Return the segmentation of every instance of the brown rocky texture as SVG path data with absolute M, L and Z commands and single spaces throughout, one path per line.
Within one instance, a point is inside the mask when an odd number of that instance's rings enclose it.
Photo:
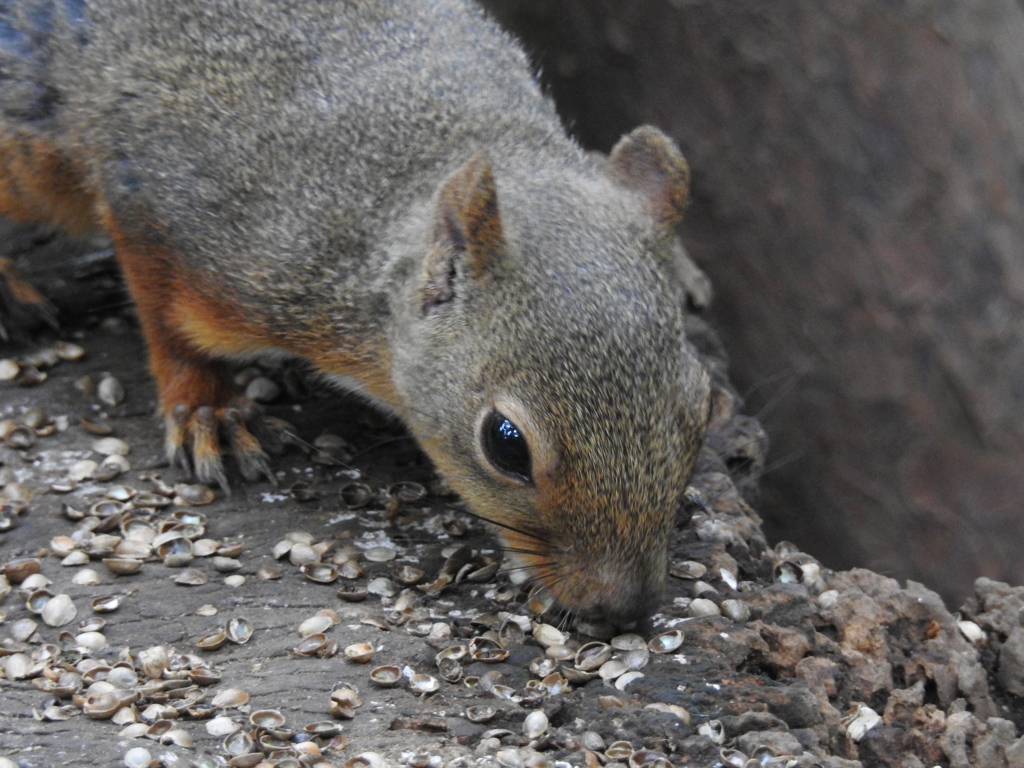
M 682 230 L 687 246 L 716 284 L 713 320 L 731 354 L 732 375 L 754 411 L 761 411 L 775 448 L 764 484 L 769 537 L 792 539 L 834 567 L 860 566 L 925 582 L 957 604 L 978 574 L 1019 583 L 1024 577 L 1024 518 L 1019 513 L 1024 484 L 1024 195 L 1020 167 L 1024 114 L 1020 83 L 1024 77 L 1024 7 L 1012 0 L 979 3 L 945 2 L 689 0 L 484 0 L 500 21 L 520 35 L 535 57 L 566 121 L 588 146 L 607 149 L 624 130 L 652 122 L 676 137 L 693 167 L 694 201 Z

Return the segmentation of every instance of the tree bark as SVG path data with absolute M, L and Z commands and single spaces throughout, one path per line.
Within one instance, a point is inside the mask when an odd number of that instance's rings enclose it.
M 586 145 L 606 150 L 633 125 L 653 122 L 676 138 L 693 167 L 693 204 L 681 231 L 690 252 L 712 277 L 717 294 L 711 317 L 731 353 L 734 379 L 769 428 L 776 467 L 763 481 L 769 534 L 794 540 L 833 567 L 864 565 L 883 573 L 923 580 L 957 604 L 978 574 L 1018 583 L 1024 581 L 1024 192 L 1024 10 L 1013 0 L 978 1 L 786 0 L 491 0 L 484 3 L 536 53 L 543 74 L 567 122 Z

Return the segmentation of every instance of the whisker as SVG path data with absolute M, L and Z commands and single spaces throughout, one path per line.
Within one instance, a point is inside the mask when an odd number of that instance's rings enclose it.
M 761 420 L 768 415 L 784 400 L 794 391 L 804 377 L 804 374 L 797 373 L 793 373 L 790 379 L 781 386 L 772 397 L 768 399 L 765 403 L 754 415 L 756 419 Z
M 544 557 L 548 555 L 548 552 L 544 552 L 526 549 L 510 547 L 502 547 L 502 551 L 512 553 L 530 555 L 540 557 Z
M 514 612 L 510 611 L 509 614 L 511 615 L 526 615 L 528 599 L 525 599 L 516 607 Z
M 461 510 L 470 516 L 488 523 L 497 527 L 509 530 L 540 542 L 544 542 L 544 538 L 540 535 L 517 528 L 509 524 L 494 520 L 478 513 L 470 509 L 466 508 Z
M 782 369 L 775 373 L 761 378 L 750 386 L 741 396 L 741 402 L 747 402 L 757 392 L 766 387 L 796 375 L 792 369 Z
M 760 442 L 761 438 L 754 437 L 747 440 L 734 446 L 734 450 L 740 450 Z M 714 461 L 712 461 L 699 466 L 695 470 L 694 474 L 698 474 L 707 470 L 711 466 L 713 465 Z
M 353 460 L 357 459 L 384 446 L 397 442 L 407 441 L 416 439 L 411 435 L 402 435 L 385 439 L 378 442 L 359 451 L 352 455 Z
M 315 446 L 311 443 L 301 438 L 296 431 L 288 430 L 287 435 L 290 442 L 296 443 L 307 449 L 311 454 L 315 454 L 329 460 L 329 465 L 339 467 L 345 469 L 357 469 L 357 468 L 340 460 Z M 366 474 L 367 479 L 376 480 L 371 475 Z M 365 474 L 360 469 L 360 474 Z
M 534 570 L 538 570 L 542 568 L 547 568 L 553 572 L 565 568 L 565 564 L 553 562 L 546 562 L 548 563 L 528 564 L 503 569 L 506 573 Z M 543 574 L 539 574 L 538 578 Z
M 565 632 L 568 621 L 570 612 L 568 611 L 563 611 L 558 624 L 557 627 L 560 631 Z
M 739 487 L 744 481 L 742 480 L 738 483 L 734 483 L 725 487 L 720 491 L 711 496 L 706 498 L 690 499 L 691 503 L 694 503 L 704 511 L 709 512 L 708 506 L 714 503 L 715 501 L 734 490 L 739 491 Z M 766 465 L 760 474 L 760 476 L 776 471 L 785 466 L 801 459 L 806 452 L 797 450 Z
M 763 475 L 776 471 L 787 465 L 799 460 L 805 456 L 806 452 L 802 450 L 796 450 L 766 465 L 760 474 Z

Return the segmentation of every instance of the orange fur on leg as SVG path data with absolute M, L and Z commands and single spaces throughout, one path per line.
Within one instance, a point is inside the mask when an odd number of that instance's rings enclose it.
M 158 387 L 160 412 L 164 417 L 167 430 L 166 452 L 171 462 L 193 471 L 199 480 L 227 487 L 219 443 L 221 431 L 229 441 L 244 475 L 251 480 L 260 474 L 276 481 L 259 441 L 248 430 L 244 421 L 259 417 L 254 408 L 244 402 L 236 402 L 231 370 L 217 355 L 251 354 L 269 346 L 259 327 L 241 319 L 229 297 L 212 298 L 197 289 L 201 281 L 190 278 L 179 260 L 165 245 L 118 226 L 111 216 L 107 224 L 149 348 L 150 368 Z

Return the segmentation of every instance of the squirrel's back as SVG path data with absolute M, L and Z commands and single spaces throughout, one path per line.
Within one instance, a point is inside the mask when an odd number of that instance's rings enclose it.
M 9 124 L 50 135 L 71 156 L 79 155 L 107 205 L 160 223 L 199 270 L 235 271 L 238 231 L 252 232 L 250 259 L 287 261 L 294 274 L 313 273 L 351 277 L 393 211 L 434 183 L 472 146 L 487 146 L 495 154 L 558 144 L 557 157 L 574 151 L 549 101 L 540 96 L 521 50 L 467 0 L 336 2 L 317 0 L 268 4 L 220 0 L 166 3 L 119 0 L 91 3 L 54 1 L 3 8 L 19 73 L 0 82 Z M 238 283 L 241 290 L 283 291 L 280 274 L 258 285 Z M 301 280 L 291 285 L 298 299 Z

